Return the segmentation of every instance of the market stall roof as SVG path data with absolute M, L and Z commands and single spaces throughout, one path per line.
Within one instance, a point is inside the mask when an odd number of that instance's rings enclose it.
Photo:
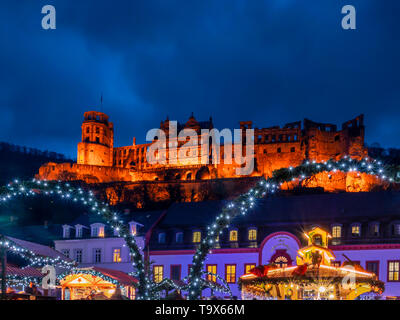
M 138 281 L 137 279 L 121 271 L 117 270 L 110 269 L 93 266 L 92 267 L 80 268 L 76 268 L 69 274 L 76 274 L 88 272 L 93 271 L 100 273 L 107 277 L 111 278 L 117 281 L 122 285 L 127 286 L 132 286 L 139 282 Z
M 23 268 L 23 269 L 16 266 L 8 263 L 6 266 L 6 273 L 7 275 L 11 275 L 25 277 L 31 277 L 42 278 L 44 275 L 38 270 L 34 268 L 30 267 Z M 1 266 L 0 268 L 0 273 L 1 271 Z
M 13 242 L 17 245 L 24 248 L 29 250 L 36 254 L 44 257 L 55 258 L 59 257 L 67 261 L 72 261 L 72 260 L 61 253 L 50 247 L 36 243 L 24 240 L 23 240 L 8 236 L 5 236 L 7 239 Z

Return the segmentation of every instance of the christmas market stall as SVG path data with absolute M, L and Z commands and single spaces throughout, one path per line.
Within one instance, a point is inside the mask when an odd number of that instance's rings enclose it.
M 114 300 L 135 299 L 135 292 L 138 280 L 135 278 L 121 271 L 97 267 L 89 267 L 87 268 L 74 268 L 68 272 L 58 276 L 58 278 L 62 291 L 62 300 Z
M 308 238 L 308 245 L 298 250 L 297 262 L 297 266 L 279 267 L 272 265 L 259 266 L 250 270 L 248 274 L 243 275 L 239 280 L 239 284 L 242 294 L 242 299 L 275 300 L 353 300 L 362 295 L 368 293 L 373 293 L 378 297 L 384 292 L 384 283 L 378 280 L 376 275 L 363 269 L 361 266 L 350 261 L 344 262 L 340 267 L 334 264 L 335 257 L 332 251 L 328 247 L 328 240 L 330 236 L 327 232 L 317 226 L 304 235 Z

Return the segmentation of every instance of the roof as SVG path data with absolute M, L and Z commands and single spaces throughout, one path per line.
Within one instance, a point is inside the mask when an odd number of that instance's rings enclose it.
M 124 285 L 131 286 L 139 282 L 138 281 L 138 280 L 132 276 L 129 275 L 121 271 L 117 270 L 110 269 L 93 266 L 92 267 L 78 268 L 74 268 L 69 274 L 67 271 L 66 275 L 74 274 L 85 273 L 85 271 L 95 271 L 102 274 L 107 277 L 111 278 L 117 281 L 121 284 Z
M 286 195 L 277 195 L 257 200 L 253 209 L 245 216 L 239 216 L 232 223 L 237 225 L 247 224 L 290 223 L 296 223 L 336 219 L 342 219 L 390 217 L 398 216 L 400 220 L 400 192 L 392 191 L 384 192 L 348 193 L 333 193 L 284 196 Z M 204 202 L 178 203 L 173 204 L 168 210 L 164 219 L 158 224 L 157 228 L 167 228 L 174 227 L 178 228 L 188 227 L 205 226 L 213 222 L 217 214 L 219 214 L 227 201 L 208 201 Z
M 62 258 L 67 261 L 73 261 L 61 253 L 47 246 L 46 246 L 36 243 L 23 240 L 8 236 L 6 236 L 6 238 L 20 246 L 31 251 L 36 254 L 44 257 L 55 258 L 59 257 Z
M 62 228 L 60 224 L 49 224 L 48 226 L 40 225 L 17 226 L 17 225 L 10 226 L 0 227 L 0 234 L 2 234 L 13 237 L 23 239 L 27 241 L 33 241 L 41 244 L 50 246 L 53 245 L 53 240 L 58 239 L 60 236 Z
M 44 275 L 38 270 L 34 268 L 30 267 L 23 268 L 23 269 L 11 264 L 7 264 L 6 267 L 6 274 L 9 275 L 19 276 L 26 277 L 33 277 L 42 278 Z M 0 273 L 1 271 L 1 266 L 0 268 Z

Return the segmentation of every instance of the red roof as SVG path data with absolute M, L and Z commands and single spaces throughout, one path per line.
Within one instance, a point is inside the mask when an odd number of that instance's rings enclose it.
M 36 269 L 31 267 L 27 267 L 23 269 L 11 264 L 7 264 L 6 267 L 6 274 L 9 275 L 21 276 L 32 277 L 38 277 L 42 278 L 44 276 L 40 271 Z M 1 269 L 0 267 L 0 271 L 1 273 Z
M 116 280 L 120 283 L 124 285 L 132 285 L 139 282 L 138 281 L 137 279 L 121 271 L 117 270 L 102 268 L 94 266 L 92 269 L 103 274 L 104 275 Z

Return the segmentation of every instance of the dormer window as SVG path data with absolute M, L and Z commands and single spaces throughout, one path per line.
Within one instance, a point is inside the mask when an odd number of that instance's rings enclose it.
M 257 239 L 257 229 L 255 228 L 250 228 L 248 231 L 248 240 L 251 241 L 256 241 Z
M 229 241 L 234 242 L 238 241 L 238 231 L 236 230 L 230 230 L 229 235 Z
M 335 245 L 339 244 L 341 242 L 342 232 L 342 225 L 337 225 L 339 224 L 332 226 L 332 244 Z
M 183 232 L 177 232 L 176 235 L 176 243 L 183 243 Z
M 99 223 L 95 223 L 90 225 L 91 227 L 91 236 L 94 237 L 99 237 L 103 238 L 105 235 L 105 228 L 104 224 Z
M 137 235 L 139 226 L 143 226 L 143 225 L 138 223 L 134 221 L 133 221 L 129 222 L 130 235 L 131 234 L 132 236 L 136 236 Z
M 374 222 L 370 224 L 370 231 L 371 235 L 377 237 L 375 236 L 379 236 L 380 228 L 380 226 L 378 222 Z
M 81 225 L 76 225 L 75 228 L 75 237 L 78 238 L 82 238 L 83 232 L 83 226 Z
M 70 238 L 71 234 L 70 233 L 70 229 L 73 227 L 66 225 L 64 225 L 63 228 L 63 238 L 67 239 Z
M 393 235 L 398 236 L 400 236 L 400 222 L 397 222 L 393 224 Z
M 351 225 L 351 231 L 352 237 L 360 237 L 361 235 L 361 225 L 358 223 Z
M 164 244 L 166 241 L 166 234 L 164 233 L 159 233 L 158 237 L 158 241 L 160 244 Z
M 201 231 L 195 231 L 193 232 L 192 241 L 194 243 L 200 243 L 201 239 Z

